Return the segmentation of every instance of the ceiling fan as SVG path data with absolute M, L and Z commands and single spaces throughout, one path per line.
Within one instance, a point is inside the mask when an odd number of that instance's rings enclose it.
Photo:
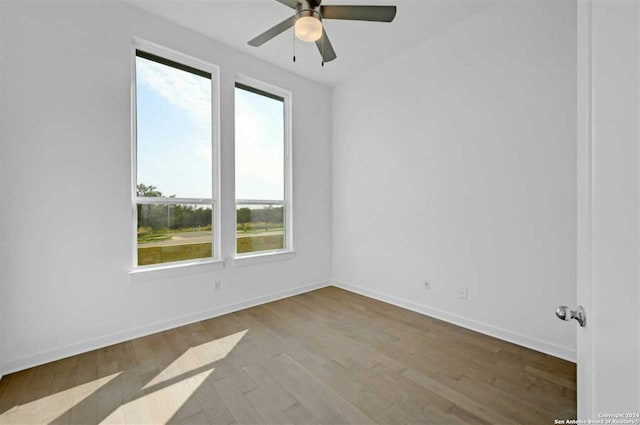
M 396 15 L 396 6 L 371 6 L 349 5 L 333 5 L 321 6 L 321 0 L 275 0 L 295 10 L 295 14 L 249 41 L 249 45 L 257 47 L 262 45 L 291 27 L 295 27 L 295 36 L 303 41 L 315 43 L 322 57 L 323 63 L 333 61 L 337 56 L 323 26 L 322 20 L 330 19 L 384 22 L 392 22 Z

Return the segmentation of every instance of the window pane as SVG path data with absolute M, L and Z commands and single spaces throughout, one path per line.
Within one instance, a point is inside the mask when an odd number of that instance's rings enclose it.
M 236 87 L 235 92 L 235 149 L 236 171 L 236 199 L 265 200 L 284 200 L 284 101 Z
M 285 231 L 284 226 L 284 207 L 281 205 L 237 205 L 237 254 L 282 249 L 285 247 L 284 240 Z
M 137 183 L 155 187 L 165 196 L 174 196 L 182 198 L 212 199 L 212 154 L 211 79 L 180 69 L 137 56 L 136 61 L 137 165 Z
M 137 225 L 138 261 L 138 266 L 212 257 L 212 207 L 208 205 L 196 205 L 178 204 L 158 205 L 138 204 L 138 221 Z

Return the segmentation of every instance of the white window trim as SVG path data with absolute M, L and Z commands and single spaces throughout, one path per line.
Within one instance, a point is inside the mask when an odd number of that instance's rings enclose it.
M 235 199 L 234 218 L 234 231 L 237 232 L 237 208 L 238 204 L 261 205 L 280 205 L 284 206 L 285 234 L 285 245 L 284 249 L 237 254 L 237 243 L 234 243 L 234 266 L 239 266 L 291 259 L 295 258 L 293 215 L 293 192 L 292 188 L 293 174 L 292 160 L 293 156 L 292 145 L 292 92 L 243 74 L 237 74 L 235 82 L 284 98 L 284 182 L 284 201 L 266 200 L 255 200 Z M 235 145 L 235 133 L 234 135 L 234 147 Z
M 137 267 L 137 268 L 128 272 L 129 281 L 133 283 L 182 276 L 195 273 L 204 273 L 216 271 L 224 269 L 227 263 L 224 260 L 203 259 L 201 260 L 190 260 Z
M 131 280 L 149 280 L 146 278 L 158 278 L 197 272 L 205 272 L 222 269 L 226 263 L 222 260 L 221 233 L 220 176 L 220 72 L 219 66 L 137 37 L 133 37 L 131 48 L 131 194 L 132 220 L 132 260 L 129 275 Z M 198 69 L 211 73 L 212 155 L 212 199 L 163 198 L 152 200 L 137 197 L 137 126 L 136 59 L 136 50 L 141 50 Z M 138 266 L 137 251 L 137 203 L 147 203 L 151 204 L 166 203 L 175 203 L 212 205 L 212 242 L 213 246 L 212 257 L 193 260 Z
M 283 261 L 287 260 L 294 259 L 296 255 L 296 251 L 290 250 L 274 250 L 272 251 L 261 251 L 247 255 L 236 256 L 233 261 L 233 265 L 236 267 L 246 266 L 271 262 Z

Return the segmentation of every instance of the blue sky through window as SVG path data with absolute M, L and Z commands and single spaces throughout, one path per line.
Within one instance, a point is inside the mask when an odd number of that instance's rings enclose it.
M 211 80 L 207 78 L 151 61 L 137 56 L 136 61 L 137 121 L 137 184 L 154 185 L 166 196 L 174 195 L 181 198 L 212 198 L 211 146 Z
M 166 196 L 174 195 L 180 198 L 212 198 L 211 83 L 210 79 L 136 56 L 137 124 L 137 184 L 154 185 Z M 284 200 L 284 102 L 237 88 L 235 92 L 235 112 L 236 198 L 241 199 Z
M 284 102 L 239 88 L 235 88 L 235 131 L 236 199 L 263 200 L 284 200 Z

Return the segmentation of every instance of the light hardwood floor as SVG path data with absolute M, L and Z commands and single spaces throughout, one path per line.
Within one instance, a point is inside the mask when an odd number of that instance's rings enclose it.
M 554 418 L 574 418 L 576 414 L 575 366 L 571 363 L 339 289 L 330 287 L 86 353 L 6 376 L 0 382 L 0 423 L 34 424 L 153 423 L 210 424 L 468 424 L 552 424 Z

